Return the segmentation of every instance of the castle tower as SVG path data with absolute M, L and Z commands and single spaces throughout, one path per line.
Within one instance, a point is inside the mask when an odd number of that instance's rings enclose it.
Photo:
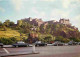
M 70 21 L 68 20 L 70 19 L 63 19 L 65 18 L 61 19 L 60 18 L 59 23 L 61 23 L 65 25 L 71 25 Z

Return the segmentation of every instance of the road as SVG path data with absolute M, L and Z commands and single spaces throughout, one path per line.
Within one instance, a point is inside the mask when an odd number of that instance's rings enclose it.
M 11 56 L 5 56 L 8 57 L 80 57 L 80 46 L 78 45 L 76 46 L 50 46 L 40 47 L 36 47 L 36 51 L 41 53 L 38 54 L 35 54 L 25 55 Z M 5 48 L 11 53 L 19 53 L 28 52 L 32 52 L 32 47 L 21 47 L 19 48 Z M 0 54 L 5 54 L 5 52 L 1 52 L 4 50 L 1 48 L 0 49 Z

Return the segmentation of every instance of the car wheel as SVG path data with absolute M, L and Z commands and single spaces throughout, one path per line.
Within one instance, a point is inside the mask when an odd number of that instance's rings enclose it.
M 35 45 L 38 46 L 40 45 Z
M 27 45 L 28 47 L 30 46 L 28 45 Z
M 3 48 L 3 46 L 0 47 Z
M 26 45 L 27 48 L 29 45 Z
M 3 47 L 4 46 L 0 46 L 2 49 Z
M 14 46 L 17 47 L 19 46 Z
M 47 46 L 47 44 L 44 45 Z

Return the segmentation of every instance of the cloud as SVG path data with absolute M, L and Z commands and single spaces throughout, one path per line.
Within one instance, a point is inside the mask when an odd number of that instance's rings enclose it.
M 75 2 L 76 6 L 79 6 L 76 4 L 80 4 L 80 0 L 68 0 L 70 1 L 66 0 L 62 0 L 62 4 L 64 8 L 68 8 L 73 5 L 75 5 L 71 3 L 74 2 Z
M 34 13 L 38 14 L 39 13 L 37 9 L 34 7 L 33 7 L 31 11 Z
M 0 11 L 3 12 L 5 12 L 5 9 L 1 7 L 0 6 Z
M 71 2 L 70 0 L 69 1 L 67 0 L 62 0 L 62 3 L 64 8 L 68 8 Z
M 73 21 L 76 25 L 80 25 L 80 15 L 75 16 L 72 20 L 73 20 Z
M 67 12 L 57 9 L 55 9 L 51 11 L 51 17 L 58 18 L 69 18 L 69 12 Z
M 39 11 L 35 8 L 37 7 L 33 7 L 31 10 L 31 15 L 32 13 L 36 16 L 35 17 L 41 18 L 45 18 L 46 15 L 45 12 L 41 11 Z
M 56 0 L 42 0 L 42 1 L 53 2 Z
M 23 2 L 23 1 L 27 1 L 25 0 L 11 0 L 12 3 L 16 11 L 20 11 L 23 7 L 24 9 Z
M 80 15 L 78 15 L 72 18 L 71 19 L 73 25 L 79 28 L 80 31 Z

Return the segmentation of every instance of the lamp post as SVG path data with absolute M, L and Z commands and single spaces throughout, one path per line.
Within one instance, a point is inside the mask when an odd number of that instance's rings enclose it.
M 37 42 L 32 40 L 32 53 L 36 53 L 35 48 L 35 42 Z M 35 32 L 36 30 L 36 28 L 34 26 L 33 24 L 33 28 L 30 29 Z M 36 34 L 33 33 L 32 35 L 34 36 Z M 36 38 L 31 38 L 34 39 Z

